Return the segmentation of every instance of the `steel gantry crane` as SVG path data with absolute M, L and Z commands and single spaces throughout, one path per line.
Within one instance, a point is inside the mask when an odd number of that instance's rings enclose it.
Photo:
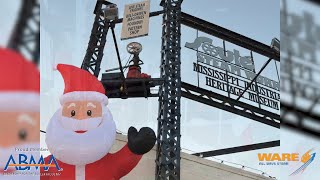
M 108 91 L 106 95 L 110 98 L 152 97 L 159 97 L 158 129 L 157 136 L 157 145 L 155 179 L 180 179 L 180 154 L 181 150 L 180 143 L 181 134 L 180 129 L 180 120 L 181 116 L 180 107 L 180 103 L 181 97 L 183 97 L 249 118 L 276 128 L 280 128 L 280 115 L 272 113 L 237 100 L 220 95 L 204 89 L 181 81 L 181 26 L 182 24 L 199 30 L 255 52 L 274 60 L 280 61 L 280 57 L 279 52 L 269 46 L 211 23 L 185 13 L 181 12 L 181 8 L 182 0 L 162 0 L 160 4 L 163 8 L 163 10 L 150 13 L 150 17 L 162 14 L 162 34 L 160 74 L 160 78 L 125 78 L 120 59 L 115 34 L 113 29 L 116 24 L 122 23 L 122 19 L 115 18 L 109 19 L 105 17 L 106 9 L 115 8 L 115 4 L 102 0 L 98 0 L 94 12 L 95 18 L 88 45 L 87 51 L 83 61 L 81 67 L 98 77 L 107 35 L 108 29 L 111 28 L 119 63 L 120 73 L 102 73 L 101 82 Z M 280 145 L 280 141 L 273 141 L 269 142 L 229 148 L 224 154 L 221 150 L 215 150 L 214 153 L 203 153 L 209 156 L 240 152 L 257 149 L 273 147 Z M 159 86 L 159 92 L 155 94 L 150 93 L 150 87 Z
M 22 54 L 27 58 L 32 60 L 35 64 L 39 64 L 40 54 L 40 5 L 38 0 L 21 0 L 21 6 L 15 26 L 12 33 L 8 44 L 8 48 L 12 49 Z
M 162 47 L 161 50 L 161 73 L 160 78 L 132 79 L 121 80 L 124 76 L 123 72 L 117 75 L 118 79 L 116 79 L 110 74 L 103 76 L 101 80 L 104 86 L 108 91 L 109 98 L 116 97 L 126 98 L 131 97 L 150 97 L 159 96 L 158 138 L 156 165 L 156 175 L 157 179 L 180 179 L 180 116 L 181 80 L 180 42 L 181 28 L 181 6 L 182 0 L 167 0 L 160 3 L 163 7 L 163 11 L 150 13 L 151 17 L 163 13 Z M 106 41 L 108 30 L 111 26 L 111 28 L 116 46 L 116 39 L 113 28 L 116 23 L 122 22 L 122 19 L 116 19 L 112 20 L 108 19 L 103 15 L 106 8 L 113 4 L 107 1 L 98 0 L 94 12 L 96 16 L 92 30 L 86 54 L 81 67 L 98 77 L 100 70 L 100 66 Z M 151 94 L 150 87 L 160 85 L 159 94 Z M 122 68 L 119 60 L 120 71 Z M 115 50 L 118 52 L 117 45 Z M 126 86 L 126 89 L 121 88 Z

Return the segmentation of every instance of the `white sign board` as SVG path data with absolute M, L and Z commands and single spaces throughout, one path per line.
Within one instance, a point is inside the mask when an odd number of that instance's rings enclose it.
M 148 35 L 149 27 L 149 19 L 150 5 L 150 1 L 144 1 L 139 3 L 129 4 L 125 6 L 125 7 L 123 19 L 122 31 L 121 36 L 121 40 L 144 36 Z

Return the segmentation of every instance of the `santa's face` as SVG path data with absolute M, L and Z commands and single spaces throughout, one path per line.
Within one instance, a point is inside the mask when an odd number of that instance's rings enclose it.
M 116 134 L 116 127 L 111 114 L 107 107 L 101 105 L 101 103 L 92 101 L 76 101 L 74 102 L 70 102 L 63 104 L 62 108 L 57 111 L 51 119 L 47 128 L 46 141 L 48 147 L 50 151 L 56 158 L 65 163 L 75 165 L 82 165 L 92 163 L 100 159 L 106 155 L 112 147 Z
M 11 155 L 17 158 L 17 155 L 20 153 L 28 154 L 30 152 L 25 152 L 26 149 L 33 148 L 39 148 L 39 143 L 40 135 L 39 131 L 40 125 L 40 117 L 39 112 L 0 112 L 0 175 L 3 170 L 8 160 Z M 14 168 L 9 168 L 8 171 L 14 170 Z M 39 152 L 34 152 L 35 154 L 39 154 Z
M 88 131 L 89 130 L 96 128 L 101 124 L 102 118 L 102 107 L 100 102 L 92 101 L 74 101 L 72 102 L 67 102 L 63 104 L 62 109 L 62 116 L 61 122 L 63 127 L 68 130 L 71 130 L 77 133 L 84 133 Z
M 63 104 L 63 108 L 62 115 L 66 117 L 70 117 L 75 119 L 78 120 L 82 120 L 90 118 L 99 117 L 103 116 L 102 115 L 102 107 L 100 102 L 92 101 L 75 101 L 73 102 L 67 102 Z
M 40 124 L 40 117 L 39 112 L 0 112 L 0 148 L 10 147 L 10 146 L 23 144 L 28 143 L 39 143 L 40 133 L 39 134 Z

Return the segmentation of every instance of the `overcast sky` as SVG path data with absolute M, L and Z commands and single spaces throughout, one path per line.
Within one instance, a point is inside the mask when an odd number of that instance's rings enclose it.
M 41 109 L 41 127 L 44 131 L 54 112 L 60 107 L 59 100 L 64 88 L 63 80 L 59 73 L 52 70 L 53 64 L 60 63 L 72 64 L 77 66 L 81 65 L 88 43 L 94 17 L 93 12 L 95 0 L 84 0 L 80 1 L 72 0 L 57 0 L 53 1 L 41 0 L 41 7 Z M 280 130 L 275 128 L 208 106 L 182 98 L 181 105 L 181 142 L 183 151 L 191 153 L 205 151 L 276 140 L 280 139 Z M 198 1 L 184 0 L 182 7 L 183 11 L 269 45 L 273 37 L 280 38 L 280 8 L 278 0 L 250 0 L 240 1 L 236 0 L 214 1 L 206 0 Z M 158 101 L 156 97 L 147 99 L 130 99 L 124 100 L 114 99 L 110 100 L 109 106 L 113 115 L 119 131 L 126 133 L 130 126 L 140 127 L 149 126 L 156 131 L 157 121 Z M 121 25 L 117 25 L 116 31 L 122 62 L 126 62 L 130 55 L 124 50 L 128 43 L 134 41 L 140 42 L 144 47 L 139 57 L 146 63 L 142 66 L 142 71 L 152 75 L 152 77 L 159 77 L 159 72 L 161 37 L 161 16 L 150 18 L 150 27 L 149 36 L 120 42 L 120 35 Z M 271 148 L 258 151 L 254 151 L 222 156 L 218 156 L 217 158 L 247 166 L 264 171 L 273 176 L 280 177 L 280 167 L 258 165 L 257 152 L 279 152 L 281 148 Z M 197 75 L 192 68 L 192 63 L 196 61 L 196 52 L 183 47 L 186 42 L 192 42 L 196 37 L 196 31 L 187 27 L 182 27 L 182 50 L 182 80 L 195 85 L 197 81 Z M 298 152 L 303 153 L 316 145 L 320 141 L 312 140 L 307 141 L 302 137 L 285 130 L 281 132 L 282 143 L 286 152 Z M 5 25 L 0 30 L 0 45 L 5 45 L 10 29 L 13 25 L 14 18 L 18 5 L 14 1 L 5 4 L 7 8 L 0 11 L 0 22 Z M 109 33 L 100 72 L 118 66 L 113 42 Z M 277 81 L 274 61 L 261 74 Z M 315 177 L 310 172 L 315 172 L 320 165 L 320 161 L 316 161 L 313 167 L 312 164 L 303 175 L 306 179 Z M 267 58 L 254 53 L 256 69 L 259 70 Z M 120 17 L 122 17 L 124 5 L 140 1 L 134 0 L 116 1 L 118 5 Z M 241 55 L 249 55 L 249 51 L 237 46 L 227 43 L 227 49 L 239 49 Z M 151 0 L 151 11 L 160 10 L 159 1 Z M 203 33 L 198 34 L 214 39 L 214 43 L 222 43 L 222 41 Z M 297 167 L 296 163 L 291 167 L 283 172 L 288 172 Z M 284 173 L 281 179 L 287 179 L 289 173 Z M 204 77 L 200 75 L 200 80 L 204 82 Z M 2 7 L 3 1 L 0 1 L 0 7 Z M 44 140 L 41 145 L 45 147 Z M 209 90 L 213 89 L 203 87 Z M 301 10 L 297 11 L 302 14 Z

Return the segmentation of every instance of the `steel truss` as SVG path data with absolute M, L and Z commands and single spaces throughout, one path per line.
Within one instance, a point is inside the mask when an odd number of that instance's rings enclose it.
M 280 62 L 280 53 L 271 47 L 259 42 L 229 30 L 206 21 L 188 14 L 182 12 L 181 17 L 181 23 L 187 26 L 201 31 L 237 45 L 250 50 L 258 53 L 269 58 L 269 59 L 260 70 L 251 82 L 249 86 L 239 95 L 237 99 L 233 99 L 192 85 L 187 83 L 182 82 L 182 91 L 181 93 L 183 97 L 224 110 L 230 112 L 237 114 L 241 116 L 246 117 L 273 127 L 280 128 L 280 115 L 261 109 L 243 102 L 239 101 L 242 96 L 255 80 L 258 76 L 265 68 L 270 62 L 273 59 Z M 209 156 L 220 155 L 265 148 L 280 146 L 280 140 L 276 141 L 249 145 L 236 147 L 225 149 L 203 152 L 202 155 Z M 198 153 L 194 155 L 201 155 Z
M 105 1 L 97 0 L 97 3 L 94 11 L 95 17 L 94 23 L 91 32 L 90 38 L 84 59 L 81 68 L 86 70 L 93 74 L 94 76 L 98 77 L 100 72 L 100 67 L 103 55 L 103 51 L 106 43 L 106 39 L 109 28 L 112 26 L 111 22 L 104 17 L 103 14 L 104 14 L 103 9 L 107 7 L 106 6 L 110 4 L 109 2 Z
M 235 153 L 250 151 L 255 150 L 274 147 L 280 146 L 280 140 L 276 140 L 278 141 L 273 141 L 261 143 L 247 145 L 235 147 L 227 148 L 218 150 L 202 152 L 193 154 L 193 155 L 203 157 L 203 158 L 215 156 L 230 154 Z
M 281 125 L 283 125 L 290 128 L 306 134 L 318 137 L 320 137 L 320 128 L 319 130 L 320 124 L 320 115 L 317 115 L 309 111 L 302 110 L 292 106 L 292 105 L 281 102 L 281 118 L 282 120 Z
M 192 28 L 197 29 L 201 31 L 232 43 L 245 48 L 253 51 L 277 61 L 280 61 L 280 53 L 271 47 L 252 39 L 237 33 L 224 28 L 209 22 L 193 16 L 182 12 L 181 15 L 181 23 Z
M 38 0 L 22 0 L 21 8 L 19 13 L 18 18 L 8 44 L 8 48 L 15 50 L 34 62 L 35 64 L 39 64 L 40 52 L 40 5 Z
M 162 180 L 165 179 L 180 179 L 180 139 L 181 135 L 180 130 L 180 119 L 181 115 L 180 110 L 181 88 L 181 61 L 180 57 L 181 45 L 181 6 L 182 0 L 164 0 L 161 4 L 164 10 L 163 15 L 162 38 L 161 54 L 160 77 L 165 81 L 160 85 L 159 92 L 159 107 L 158 122 L 157 143 L 156 166 L 156 179 Z
M 276 128 L 280 128 L 280 115 L 275 114 L 270 112 L 248 104 L 219 94 L 211 91 L 206 90 L 190 84 L 182 82 L 182 89 L 181 96 L 205 104 L 211 106 L 236 114 L 245 117 L 249 118 L 256 121 Z
M 181 63 L 180 56 L 181 44 L 180 40 L 181 32 L 181 24 L 194 28 L 232 43 L 261 54 L 275 60 L 280 61 L 280 57 L 279 53 L 270 47 L 264 44 L 226 29 L 203 20 L 181 12 L 181 6 L 182 0 L 162 0 L 163 10 L 150 13 L 150 17 L 163 14 L 162 39 L 161 54 L 160 77 L 149 81 L 126 80 L 127 84 L 141 83 L 148 88 L 160 85 L 158 96 L 143 90 L 143 95 L 130 92 L 130 86 L 128 89 L 128 97 L 154 97 L 159 96 L 159 106 L 157 140 L 156 169 L 156 179 L 180 179 L 180 139 L 181 135 L 180 130 L 180 102 L 181 96 L 193 100 L 237 114 L 280 129 L 280 115 L 275 114 L 248 104 L 221 95 L 186 83 L 181 83 Z M 108 29 L 118 23 L 122 23 L 122 19 L 117 19 L 111 22 L 102 17 L 104 6 L 109 5 L 107 1 L 98 0 L 94 13 L 96 15 L 87 49 L 86 54 L 81 67 L 98 77 L 107 35 Z M 105 87 L 110 86 L 115 87 L 113 91 L 108 95 L 115 98 L 122 97 L 118 87 L 121 84 L 122 80 L 101 80 Z M 251 148 L 257 148 L 253 144 Z M 259 147 L 266 147 L 264 144 Z M 268 148 L 271 145 L 267 144 Z

